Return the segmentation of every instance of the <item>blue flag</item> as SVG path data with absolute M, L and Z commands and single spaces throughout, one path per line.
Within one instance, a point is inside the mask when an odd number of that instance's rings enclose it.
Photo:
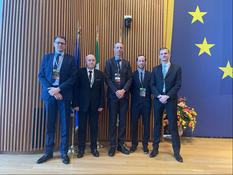
M 79 41 L 80 33 L 80 29 L 78 29 L 76 41 L 75 50 L 75 61 L 77 65 L 78 70 L 80 67 L 80 41 L 79 43 L 80 39 Z M 75 128 L 77 131 L 78 127 L 78 111 L 75 111 Z
M 174 6 L 174 10 L 173 33 L 171 55 L 171 62 L 182 66 L 182 87 L 179 95 L 187 98 L 187 104 L 195 109 L 197 113 L 197 123 L 194 132 L 194 136 L 221 137 L 232 137 L 232 81 L 233 83 L 232 68 L 233 64 L 232 59 L 232 0 L 206 0 L 198 1 L 176 0 Z

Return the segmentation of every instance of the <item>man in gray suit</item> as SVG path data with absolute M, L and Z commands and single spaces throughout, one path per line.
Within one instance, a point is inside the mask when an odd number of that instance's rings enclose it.
M 129 154 L 129 151 L 125 148 L 124 144 L 124 140 L 126 128 L 126 116 L 128 108 L 129 100 L 129 91 L 132 81 L 132 73 L 131 68 L 129 62 L 122 58 L 124 49 L 122 42 L 117 42 L 114 46 L 114 53 L 115 57 L 111 58 L 106 61 L 105 74 L 105 80 L 108 87 L 107 94 L 108 99 L 109 117 L 109 123 L 110 145 L 110 149 L 108 153 L 110 157 L 114 156 L 116 149 L 124 154 Z M 117 118 L 117 114 L 119 114 L 118 138 L 118 146 L 116 140 L 116 130 Z

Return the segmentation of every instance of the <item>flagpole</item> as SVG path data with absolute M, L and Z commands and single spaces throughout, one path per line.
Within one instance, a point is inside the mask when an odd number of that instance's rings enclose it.
M 74 146 L 74 138 L 76 130 L 76 120 L 75 122 L 76 118 L 76 112 L 73 108 L 72 110 L 72 115 L 70 116 L 73 116 L 72 131 L 72 143 L 68 151 L 68 153 L 75 154 L 73 153 L 77 153 L 77 146 Z M 80 29 L 80 25 L 78 21 L 77 29 L 78 28 L 77 32 L 76 43 L 76 47 L 79 47 L 79 41 Z M 77 51 L 78 53 L 78 48 L 75 48 L 75 52 Z M 77 60 L 77 64 L 78 68 L 80 66 Z
M 95 52 L 96 64 L 95 68 L 99 70 L 99 49 L 98 44 L 99 46 L 98 42 L 99 44 L 99 28 L 97 24 L 96 29 L 96 45 Z M 98 140 L 99 136 L 97 139 L 97 148 L 99 149 L 104 147 Z M 98 119 L 100 114 L 98 111 Z

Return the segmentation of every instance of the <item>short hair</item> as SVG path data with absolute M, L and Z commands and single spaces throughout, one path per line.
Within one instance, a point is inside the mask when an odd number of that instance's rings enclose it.
M 54 37 L 54 43 L 56 39 L 59 38 L 64 39 L 66 43 L 66 39 L 65 36 L 58 36 L 60 35 Z
M 137 57 L 136 61 L 138 61 L 138 57 L 143 56 L 145 57 L 145 62 L 146 60 L 146 59 L 145 55 L 141 54 L 140 53 Z
M 123 46 L 125 45 L 121 42 L 116 42 L 114 45 L 114 49 L 115 47 L 115 45 L 119 43 L 123 45 Z
M 159 50 L 159 55 L 161 50 L 166 50 L 164 49 L 168 50 L 168 53 L 170 53 L 169 49 L 166 47 L 161 47 Z

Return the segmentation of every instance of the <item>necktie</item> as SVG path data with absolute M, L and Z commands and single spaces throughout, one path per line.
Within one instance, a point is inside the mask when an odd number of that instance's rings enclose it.
M 92 74 L 92 71 L 89 71 L 89 79 L 91 85 Z
M 61 55 L 62 54 L 58 54 L 56 57 L 56 60 L 54 65 L 54 69 L 58 69 L 57 68 L 59 64 L 59 58 Z
M 166 65 L 163 65 L 163 73 L 165 79 L 166 76 Z
M 118 59 L 117 62 L 118 72 L 120 72 L 120 61 L 122 60 Z
M 165 94 L 166 88 L 165 82 L 166 72 L 166 65 L 163 65 L 163 70 L 164 82 L 163 91 Z
M 142 84 L 143 82 L 143 73 L 141 71 L 140 76 L 140 80 Z

